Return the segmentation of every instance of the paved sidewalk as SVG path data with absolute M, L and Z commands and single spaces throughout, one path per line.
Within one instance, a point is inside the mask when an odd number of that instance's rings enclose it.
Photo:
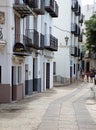
M 96 130 L 96 113 L 95 115 L 96 110 L 96 106 L 95 102 L 92 98 L 90 92 L 90 87 L 94 84 L 90 83 L 86 83 L 82 82 L 83 83 L 77 83 L 70 86 L 57 88 L 54 88 L 50 90 L 47 90 L 47 92 L 36 94 L 32 96 L 28 97 L 21 101 L 16 103 L 8 104 L 1 104 L 0 107 L 0 130 Z
M 86 97 L 84 96 L 86 95 L 88 96 L 89 89 L 88 89 L 90 86 L 92 84 L 87 84 L 84 83 L 82 87 L 83 88 L 79 88 L 70 94 L 61 98 L 60 99 L 55 101 L 51 103 L 46 112 L 43 119 L 41 124 L 40 125 L 38 130 L 96 130 L 96 119 L 95 122 L 94 122 L 90 114 L 86 108 L 86 101 L 88 97 Z M 86 84 L 87 85 L 88 88 L 86 88 Z

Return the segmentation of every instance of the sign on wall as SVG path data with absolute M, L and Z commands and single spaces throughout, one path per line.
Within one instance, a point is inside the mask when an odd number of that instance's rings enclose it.
M 0 24 L 5 24 L 5 13 L 0 11 Z

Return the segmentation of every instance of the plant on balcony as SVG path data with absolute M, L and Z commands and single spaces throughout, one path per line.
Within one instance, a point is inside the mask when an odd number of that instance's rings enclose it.
M 86 49 L 93 52 L 96 52 L 96 14 L 94 14 L 89 20 L 85 21 L 86 31 L 85 35 L 86 33 L 86 39 L 87 37 L 86 42 Z

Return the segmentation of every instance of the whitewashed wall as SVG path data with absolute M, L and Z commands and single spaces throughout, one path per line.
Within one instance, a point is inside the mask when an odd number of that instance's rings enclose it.
M 71 45 L 71 8 L 70 3 L 71 5 L 71 0 L 66 1 L 64 0 L 57 0 L 57 2 L 59 6 L 59 17 L 56 19 L 54 19 L 54 32 L 55 36 L 59 39 L 58 40 L 59 45 L 58 52 L 55 52 L 54 55 L 54 61 L 56 61 L 56 75 L 60 75 L 60 76 L 69 78 L 70 76 L 70 57 L 69 52 L 70 54 L 69 47 L 67 47 Z M 68 42 L 68 46 L 66 46 L 65 37 L 68 36 L 69 38 Z

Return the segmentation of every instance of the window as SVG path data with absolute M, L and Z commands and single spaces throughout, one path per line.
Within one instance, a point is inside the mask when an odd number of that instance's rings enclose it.
M 49 27 L 49 34 L 52 34 L 52 27 Z
M 33 25 L 35 30 L 37 30 L 37 17 L 34 17 L 34 21 L 33 24 L 35 25 Z
M 18 68 L 18 83 L 21 83 L 22 77 L 21 79 L 22 75 L 22 69 L 20 65 Z
M 56 72 L 56 62 L 53 62 L 53 73 L 55 76 Z
M 1 74 L 2 76 L 1 69 L 1 65 L 0 68 L 0 84 L 1 82 Z
M 17 77 L 16 79 L 16 67 L 14 66 L 12 66 L 12 87 L 14 84 L 15 86 L 17 82 L 16 81 Z
M 75 73 L 75 63 L 74 65 L 74 75 Z

